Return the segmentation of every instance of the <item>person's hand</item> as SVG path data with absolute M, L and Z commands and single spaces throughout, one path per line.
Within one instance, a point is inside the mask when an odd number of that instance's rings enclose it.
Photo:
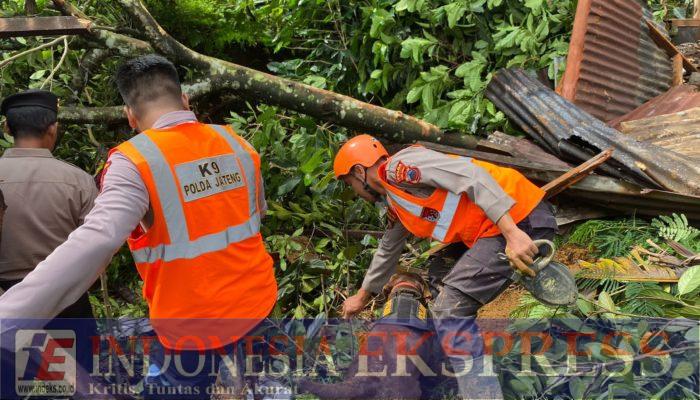
M 370 293 L 364 290 L 365 289 L 360 289 L 357 294 L 349 297 L 345 300 L 343 304 L 342 315 L 343 318 L 349 318 L 355 315 L 364 309 L 364 308 L 369 301 L 371 297 Z
M 538 248 L 530 237 L 523 231 L 517 227 L 507 234 L 504 234 L 507 242 L 505 252 L 513 268 L 524 274 L 534 277 L 536 274 L 529 266 L 533 264 L 533 260 L 539 251 Z

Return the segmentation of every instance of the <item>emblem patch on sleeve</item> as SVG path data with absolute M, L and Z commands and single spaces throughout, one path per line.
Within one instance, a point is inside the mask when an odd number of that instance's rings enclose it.
M 396 166 L 395 173 L 395 177 L 396 183 L 401 183 L 406 182 L 412 184 L 416 184 L 420 182 L 421 176 L 420 170 L 414 166 L 406 166 L 403 162 L 399 161 Z
M 203 159 L 181 164 L 175 166 L 175 170 L 182 194 L 185 202 L 189 202 L 220 193 L 242 187 L 244 182 L 236 157 L 230 154 Z
M 440 212 L 434 209 L 426 207 L 422 208 L 421 217 L 422 218 L 430 222 L 437 222 L 440 218 Z

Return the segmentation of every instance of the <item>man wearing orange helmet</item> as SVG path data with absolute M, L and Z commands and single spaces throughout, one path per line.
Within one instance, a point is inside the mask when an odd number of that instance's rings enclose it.
M 374 293 L 378 293 L 394 272 L 409 234 L 463 247 L 454 266 L 441 274 L 430 270 L 429 275 L 442 287 L 431 308 L 437 332 L 442 338 L 447 332 L 475 330 L 473 319 L 480 307 L 492 300 L 510 284 L 512 273 L 509 261 L 518 269 L 531 274 L 529 267 L 538 251 L 532 239 L 554 239 L 557 227 L 551 206 L 544 200 L 544 192 L 517 171 L 474 159 L 443 154 L 420 146 L 409 146 L 390 157 L 380 142 L 368 135 L 360 135 L 351 139 L 341 147 L 334 161 L 334 175 L 350 186 L 361 197 L 372 202 L 386 200 L 388 207 L 388 225 L 358 293 L 346 299 L 343 306 L 343 317 L 350 317 L 362 310 Z M 474 382 L 459 381 L 461 395 L 474 397 Z M 449 325 L 444 322 L 449 320 L 472 321 Z M 505 252 L 510 260 L 504 260 L 498 255 Z M 462 368 L 457 364 L 450 357 L 454 368 Z
M 443 288 L 435 303 L 436 310 L 446 307 L 450 315 L 459 316 L 475 315 L 478 308 L 492 300 L 509 285 L 512 272 L 508 262 L 501 259 L 498 254 L 505 252 L 515 267 L 526 272 L 538 250 L 532 239 L 552 239 L 556 233 L 557 225 L 550 205 L 543 200 L 544 192 L 517 171 L 470 158 L 448 155 L 418 146 L 411 146 L 390 157 L 380 142 L 369 135 L 358 135 L 342 146 L 334 160 L 334 175 L 353 188 L 356 193 L 366 200 L 374 202 L 387 199 L 389 217 L 388 226 L 359 291 L 344 302 L 343 315 L 349 317 L 361 311 L 374 293 L 378 293 L 393 273 L 409 233 L 447 243 L 464 243 L 469 248 L 442 280 Z

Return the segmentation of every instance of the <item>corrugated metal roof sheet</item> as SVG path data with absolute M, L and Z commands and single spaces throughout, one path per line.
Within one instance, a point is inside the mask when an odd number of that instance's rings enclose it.
M 668 114 L 652 117 L 622 122 L 618 129 L 629 136 L 641 141 L 651 143 L 694 159 L 700 162 L 700 107 L 696 107 L 691 109 L 672 114 Z
M 650 35 L 649 28 L 646 23 L 646 17 L 651 18 L 651 14 L 648 9 L 635 0 L 579 0 L 570 45 L 566 69 L 560 90 L 561 95 L 602 121 L 607 121 L 630 112 L 646 101 L 664 92 L 670 87 L 672 80 L 672 63 L 666 52 L 657 45 Z
M 530 136 L 553 153 L 563 158 L 579 162 L 585 161 L 602 150 L 612 147 L 616 150 L 611 159 L 599 167 L 600 171 L 636 182 L 646 187 L 660 187 L 681 193 L 700 194 L 700 166 L 686 157 L 649 143 L 639 142 L 615 130 L 561 97 L 519 69 L 504 69 L 495 74 L 486 91 L 486 95 L 493 103 Z
M 650 100 L 629 113 L 610 121 L 609 125 L 617 128 L 621 122 L 634 120 L 679 112 L 696 107 L 700 107 L 700 93 L 695 85 L 685 85 L 677 86 L 672 88 L 666 92 Z

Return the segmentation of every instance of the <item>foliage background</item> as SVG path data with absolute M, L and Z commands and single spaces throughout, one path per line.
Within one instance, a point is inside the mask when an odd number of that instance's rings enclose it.
M 517 133 L 482 94 L 494 70 L 513 66 L 545 71 L 554 83 L 563 71 L 576 4 L 575 0 L 365 0 L 361 1 L 319 0 L 145 0 L 154 17 L 177 39 L 201 52 L 419 116 L 443 128 L 466 134 L 479 134 L 495 129 Z M 195 106 L 205 121 L 230 122 L 261 152 L 270 210 L 263 230 L 269 246 L 279 260 L 278 276 L 280 287 L 277 315 L 312 316 L 334 313 L 346 295 L 355 292 L 378 240 L 372 235 L 358 235 L 348 230 L 382 230 L 380 211 L 354 197 L 331 178 L 331 159 L 339 144 L 353 132 L 274 107 L 240 100 L 206 99 Z M 13 62 L 0 70 L 0 95 L 44 85 L 58 94 L 66 105 L 100 106 L 121 104 L 111 77 L 121 57 L 105 56 L 72 37 L 66 59 L 51 79 L 47 79 L 66 49 L 61 44 Z M 132 134 L 125 126 L 65 126 L 67 134 L 57 155 L 93 173 L 100 167 L 107 149 Z M 122 250 L 113 261 L 107 277 L 114 307 L 123 315 L 143 315 L 146 308 L 135 293 L 139 285 L 128 251 Z M 103 26 L 118 26 L 121 31 L 139 36 L 115 1 L 80 0 L 74 3 Z M 654 0 L 649 3 L 658 18 L 683 16 L 691 1 Z M 3 59 L 38 42 L 36 38 L 0 40 Z M 0 0 L 0 17 L 23 14 L 23 0 Z M 55 15 L 44 0 L 39 1 L 40 14 Z M 182 68 L 183 81 L 193 77 L 197 72 Z M 418 265 L 424 260 L 410 253 L 407 261 Z M 417 253 L 427 244 L 414 243 Z M 10 146 L 7 136 L 0 146 Z M 94 305 L 103 312 L 100 300 Z

